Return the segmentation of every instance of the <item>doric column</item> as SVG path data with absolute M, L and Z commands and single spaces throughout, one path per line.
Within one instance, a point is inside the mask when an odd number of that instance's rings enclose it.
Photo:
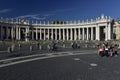
M 77 36 L 76 32 L 76 28 L 74 28 L 74 40 L 76 40 L 76 34 Z
M 18 41 L 18 27 L 16 27 L 16 38 Z
M 73 40 L 73 32 L 71 27 L 71 40 Z
M 93 27 L 91 27 L 91 40 L 93 40 Z
M 51 38 L 53 41 L 53 29 L 51 29 Z
M 14 25 L 13 28 L 13 38 L 14 40 L 16 35 L 14 34 L 16 34 L 15 27 Z
M 80 41 L 80 35 L 81 37 L 80 32 L 80 28 L 78 28 L 78 37 Z
M 59 40 L 61 40 L 61 29 L 59 29 Z
M 36 27 L 36 40 L 38 40 L 38 36 L 37 29 Z
M 26 28 L 25 35 L 25 36 L 29 36 L 27 35 L 28 33 L 28 28 Z
M 82 39 L 83 41 L 85 36 L 84 32 L 84 28 L 81 29 L 83 29 L 82 34 Z
M 87 26 L 87 41 L 89 37 L 89 29 L 88 31 L 89 28 Z
M 55 40 L 57 40 L 57 29 L 55 29 Z
M 25 28 L 25 38 L 27 36 L 27 32 L 28 32 L 27 28 Z
M 99 26 L 97 26 L 96 29 L 96 40 L 100 40 L 100 33 Z
M 68 28 L 66 29 L 67 31 L 67 41 L 69 37 L 69 35 Z
M 12 41 L 14 36 L 13 35 L 13 27 L 11 27 L 11 37 Z
M 18 29 L 19 35 L 19 39 L 20 41 L 21 37 L 20 27 Z
M 47 36 L 49 41 L 49 39 L 50 33 L 49 35 L 50 32 L 48 27 L 48 33 Z
M 28 26 L 27 31 L 27 36 L 30 37 L 30 30 Z
M 27 26 L 25 34 L 26 37 L 25 40 L 26 41 L 30 40 L 27 38 L 29 35 L 29 28 Z
M 108 40 L 111 40 L 112 36 L 112 32 L 113 33 L 111 28 L 111 24 L 109 22 L 108 24 L 108 33 L 107 31 L 108 36 Z
M 65 31 L 63 27 L 63 40 L 65 40 Z
M 47 29 L 44 29 L 44 41 L 46 38 L 46 33 L 45 30 Z
M 18 26 L 18 40 L 21 40 L 19 39 L 20 37 L 20 30 Z
M 40 27 L 40 41 L 42 37 L 41 34 L 42 32 L 41 31 L 42 29 Z

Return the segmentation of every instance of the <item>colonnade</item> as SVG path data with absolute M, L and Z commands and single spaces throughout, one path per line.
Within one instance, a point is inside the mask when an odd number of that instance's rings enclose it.
M 90 27 L 85 27 L 85 26 L 80 27 L 78 26 L 76 27 L 72 26 L 74 27 L 69 26 L 71 27 L 66 26 L 68 27 L 63 26 L 59 27 L 50 27 L 46 26 L 48 27 L 41 26 L 37 27 L 35 26 L 32 28 L 29 27 L 31 26 L 22 26 L 22 27 L 18 25 L 19 26 L 10 26 L 12 27 L 4 26 L 0 26 L 0 40 L 15 40 L 13 39 L 18 40 L 22 40 L 24 36 L 24 40 L 27 37 L 29 37 L 30 40 L 111 40 L 112 38 L 112 29 L 110 24 L 106 24 L 104 25 L 98 25 Z
M 40 28 L 36 27 L 36 29 L 35 27 L 33 31 L 32 29 L 32 39 L 37 40 L 51 40 L 49 39 L 56 40 L 95 40 L 96 39 L 95 36 L 96 36 L 94 32 L 95 31 L 95 27 L 91 27 L 81 28 L 58 28 L 60 27 L 56 28 Z
M 41 23 L 39 24 L 35 23 L 34 25 L 34 23 L 30 24 L 26 24 L 26 22 L 18 21 L 20 22 L 15 21 L 17 22 L 4 22 L 4 18 L 2 22 L 2 19 L 1 18 L 0 25 L 0 40 L 10 40 L 8 39 L 13 40 L 13 39 L 16 40 L 21 40 L 27 38 L 29 38 L 31 40 L 52 40 L 50 39 L 55 40 L 109 40 L 113 39 L 113 19 L 110 17 L 104 16 L 104 14 L 103 13 L 100 17 L 96 18 L 96 20 L 91 19 L 91 21 L 86 20 L 88 21 L 87 22 L 81 21 L 83 22 L 76 23 L 76 20 L 75 23 L 70 23 L 70 24 L 66 21 L 68 23 L 64 24 L 44 24 L 46 23 L 42 24 Z
M 85 22 L 70 24 L 66 23 L 68 24 L 36 24 L 38 23 L 34 24 L 35 23 L 30 24 L 26 24 L 22 22 L 17 23 L 17 22 L 8 23 L 0 22 L 0 40 L 9 40 L 7 39 L 14 40 L 12 39 L 18 40 L 22 40 L 28 38 L 31 40 L 109 40 L 113 39 L 113 21 L 110 17 L 108 18 L 107 16 L 101 15 L 101 17 L 98 17 L 95 21 L 91 20 L 90 22 Z
M 25 28 L 27 27 L 13 26 L 0 26 L 0 40 L 21 40 L 23 36 L 24 37 L 28 35 L 25 33 L 29 33 L 29 27 Z M 25 31 L 22 31 L 23 30 Z

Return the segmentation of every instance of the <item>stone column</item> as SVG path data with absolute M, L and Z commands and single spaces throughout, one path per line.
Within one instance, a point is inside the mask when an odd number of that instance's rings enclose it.
M 28 32 L 26 27 L 25 30 L 25 38 L 27 36 L 27 32 Z
M 41 31 L 42 29 L 40 27 L 40 41 L 42 38 L 41 34 L 42 32 Z
M 53 29 L 51 29 L 51 38 L 53 41 Z
M 19 32 L 19 39 L 20 41 L 21 37 L 20 27 L 18 28 Z
M 16 38 L 18 41 L 18 27 L 16 27 Z
M 100 31 L 99 26 L 96 26 L 96 40 L 100 40 Z
M 68 28 L 66 29 L 67 31 L 67 41 L 69 37 L 69 35 Z
M 84 29 L 84 28 L 81 29 L 83 29 L 82 33 L 83 31 L 82 36 L 83 40 L 82 38 L 83 41 L 85 36 Z
M 59 40 L 61 40 L 61 29 L 59 29 Z
M 19 39 L 19 35 L 20 37 L 19 33 L 20 35 L 19 28 L 18 26 L 18 41 Z
M 57 40 L 57 29 L 55 29 L 55 40 Z
M 77 37 L 75 36 L 77 35 L 76 32 L 76 28 L 74 28 L 74 39 L 75 41 Z
M 13 41 L 15 38 L 15 33 L 16 35 L 15 30 L 15 26 L 13 26 Z
M 111 40 L 112 36 L 112 32 L 111 25 L 112 24 L 108 23 L 108 33 L 107 31 L 108 36 L 108 40 Z
M 46 40 L 46 31 L 45 30 L 47 29 L 44 29 L 44 40 Z
M 13 27 L 11 27 L 11 37 L 12 41 L 14 36 L 12 35 L 14 34 L 13 31 Z
M 36 40 L 38 40 L 38 36 L 37 29 L 36 27 Z
M 29 41 L 29 37 L 28 39 L 29 33 L 29 28 L 26 28 L 25 37 L 26 35 L 25 41 Z
M 49 39 L 50 33 L 49 35 L 50 32 L 48 27 L 48 41 Z
M 87 26 L 87 41 L 89 37 L 89 28 Z
M 93 27 L 91 27 L 91 40 L 93 40 Z
M 80 32 L 80 28 L 78 28 L 78 37 L 80 41 L 80 35 L 81 37 Z
M 73 36 L 72 27 L 71 30 L 71 40 L 73 40 Z
M 63 40 L 65 40 L 65 31 L 63 27 Z

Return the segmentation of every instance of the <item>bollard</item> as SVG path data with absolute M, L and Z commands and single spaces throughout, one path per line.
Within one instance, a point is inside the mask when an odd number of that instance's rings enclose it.
M 47 49 L 50 50 L 50 45 L 47 45 Z
M 65 44 L 63 44 L 63 48 L 65 48 Z
M 93 45 L 93 48 L 95 48 L 95 45 Z
M 87 48 L 87 44 L 85 44 L 85 48 Z
M 32 45 L 31 47 L 30 45 L 30 51 L 34 50 L 33 49 Z
M 13 44 L 11 47 L 11 50 L 13 53 L 15 45 Z
M 40 51 L 42 48 L 40 44 L 39 47 Z
M 21 44 L 19 44 L 19 51 L 21 48 Z
M 12 52 L 11 47 L 8 47 L 8 53 L 11 53 Z

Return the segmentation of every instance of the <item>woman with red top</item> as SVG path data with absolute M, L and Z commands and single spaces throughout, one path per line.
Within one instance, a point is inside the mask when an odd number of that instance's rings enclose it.
M 103 57 L 104 55 L 104 47 L 101 46 L 98 51 L 98 54 Z
M 113 50 L 113 55 L 118 55 L 118 52 L 117 54 L 118 50 L 117 47 L 114 47 Z

